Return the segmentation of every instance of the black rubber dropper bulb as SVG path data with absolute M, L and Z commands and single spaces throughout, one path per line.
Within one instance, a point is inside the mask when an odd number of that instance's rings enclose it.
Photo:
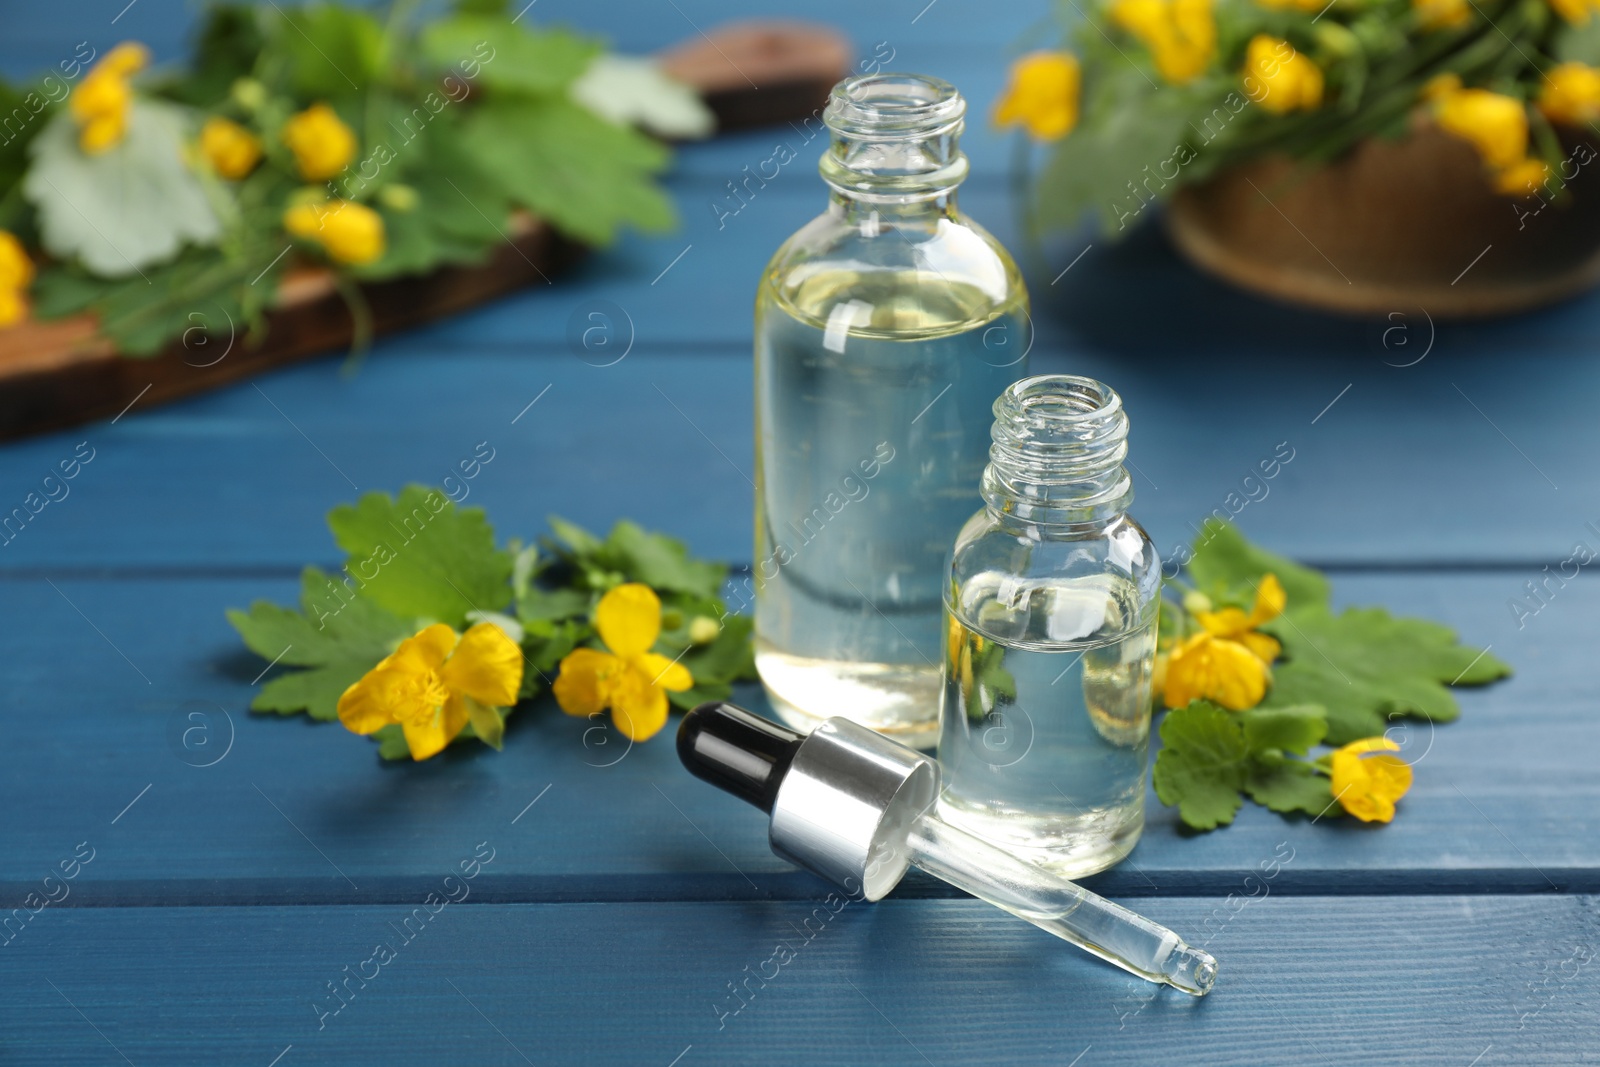
M 684 716 L 677 735 L 677 749 L 681 762 L 692 774 L 748 802 L 770 814 L 779 787 L 804 736 L 727 702 L 711 702 L 700 705 Z

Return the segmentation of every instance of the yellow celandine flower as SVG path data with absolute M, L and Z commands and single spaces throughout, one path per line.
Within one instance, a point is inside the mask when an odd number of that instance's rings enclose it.
M 69 108 L 81 127 L 79 140 L 82 150 L 91 155 L 105 152 L 120 142 L 125 134 L 132 92 L 127 80 L 147 65 L 150 53 L 143 45 L 133 42 L 124 42 L 112 48 L 73 91 L 69 101 Z
M 1503 195 L 1525 197 L 1534 195 L 1539 187 L 1543 185 L 1549 174 L 1549 167 L 1544 161 L 1528 156 L 1510 167 L 1497 171 L 1491 178 L 1495 191 Z
M 1330 754 L 1331 790 L 1343 809 L 1363 821 L 1389 823 L 1395 815 L 1395 803 L 1406 794 L 1413 782 L 1413 768 L 1399 757 L 1389 754 L 1400 750 L 1399 745 L 1385 737 L 1370 737 L 1344 746 Z
M 1435 121 L 1442 130 L 1471 143 L 1490 171 L 1491 184 L 1501 195 L 1530 196 L 1548 175 L 1548 166 L 1541 161 L 1528 156 L 1529 125 L 1525 105 L 1515 98 L 1486 90 L 1455 88 L 1443 84 L 1435 87 L 1432 97 Z
M 350 731 L 367 736 L 390 724 L 400 724 L 414 760 L 428 759 L 444 749 L 471 720 L 481 737 L 498 740 L 501 724 L 499 709 L 515 704 L 522 680 L 524 660 L 519 646 L 494 623 L 478 623 L 460 635 L 443 623 L 430 625 L 401 643 L 395 651 L 344 692 L 338 703 L 338 717 Z
M 1212 0 L 1114 0 L 1108 12 L 1115 23 L 1149 47 L 1158 71 L 1166 81 L 1179 84 L 1192 80 L 1204 71 L 1216 52 L 1216 26 L 1212 11 Z
M 1571 24 L 1586 24 L 1592 11 L 1600 11 L 1600 0 L 1550 0 L 1550 6 Z
M 1458 89 L 1437 95 L 1435 102 L 1435 120 L 1443 130 L 1471 143 L 1485 163 L 1495 170 L 1505 169 L 1518 163 L 1525 157 L 1528 143 L 1528 120 L 1523 104 L 1512 97 L 1482 89 Z
M 1537 103 L 1539 109 L 1550 121 L 1572 125 L 1585 125 L 1600 119 L 1600 70 L 1580 62 L 1567 62 L 1558 65 L 1546 73 L 1544 85 Z
M 559 705 L 569 716 L 591 717 L 609 706 L 616 727 L 632 741 L 643 741 L 654 735 L 666 724 L 669 702 L 666 691 L 685 691 L 694 684 L 691 672 L 682 665 L 649 650 L 660 634 L 661 606 L 657 593 L 642 583 L 626 583 L 607 592 L 596 607 L 593 621 L 608 652 L 590 648 L 577 648 L 560 662 L 560 673 L 551 689 Z
M 1323 73 L 1316 63 L 1295 51 L 1288 42 L 1261 33 L 1252 38 L 1247 48 L 1244 75 L 1247 85 L 1250 78 L 1260 79 L 1267 91 L 1258 102 L 1266 110 L 1281 115 L 1297 109 L 1313 110 L 1321 105 L 1324 85 Z
M 1163 703 L 1175 709 L 1198 699 L 1207 699 L 1231 710 L 1244 710 L 1255 706 L 1264 698 L 1270 675 L 1269 665 L 1282 649 L 1277 640 L 1254 629 L 1280 615 L 1286 604 L 1286 594 L 1276 575 L 1266 574 L 1261 581 L 1250 613 L 1237 608 L 1195 612 L 1202 631 L 1183 640 L 1169 651 L 1161 686 Z
M 290 207 L 283 216 L 284 227 L 291 235 L 320 244 L 331 258 L 337 262 L 358 266 L 371 263 L 382 257 L 386 247 L 386 235 L 382 215 L 365 205 L 345 199 L 320 202 L 301 202 Z
M 202 128 L 200 138 L 201 151 L 218 174 L 226 179 L 235 180 L 245 177 L 253 170 L 262 157 L 263 147 L 261 139 L 241 124 L 219 116 L 209 118 Z
M 27 317 L 29 306 L 24 293 L 34 277 L 34 265 L 21 243 L 13 234 L 0 229 L 0 329 L 17 324 Z
M 993 121 L 1002 128 L 1021 124 L 1035 140 L 1053 140 L 1066 136 L 1076 125 L 1079 115 L 1081 68 L 1077 57 L 1070 53 L 1041 51 L 1021 57 L 1011 67 L 1008 84 L 996 106 Z
M 355 134 L 326 103 L 317 103 L 291 117 L 283 126 L 282 139 L 294 155 L 302 178 L 312 181 L 324 180 L 338 175 L 355 157 L 357 146 Z
M 1412 7 L 1421 17 L 1422 26 L 1429 29 L 1452 28 L 1458 27 L 1471 20 L 1473 10 L 1470 0 L 1412 0 Z

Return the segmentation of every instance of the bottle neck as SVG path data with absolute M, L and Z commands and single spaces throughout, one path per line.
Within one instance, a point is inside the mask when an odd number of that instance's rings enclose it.
M 1132 484 L 1126 468 L 1128 421 L 1118 393 L 1094 379 L 1069 375 L 1043 375 L 1020 380 L 1006 389 L 995 401 L 990 460 L 981 480 L 981 492 L 991 513 L 1000 519 L 1040 525 L 1101 527 L 1123 515 L 1133 500 Z
M 952 86 L 940 80 L 918 75 L 880 74 L 849 78 L 834 87 L 823 119 L 832 136 L 819 164 L 819 173 L 831 189 L 830 210 L 851 219 L 950 216 L 955 211 L 955 190 L 968 172 L 968 162 L 958 145 L 966 104 Z

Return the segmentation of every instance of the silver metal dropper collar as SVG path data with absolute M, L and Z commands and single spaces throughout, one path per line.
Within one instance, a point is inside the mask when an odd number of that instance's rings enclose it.
M 905 842 L 912 824 L 935 800 L 938 780 L 937 769 L 930 759 L 848 720 L 836 718 L 823 723 L 799 746 L 776 795 L 771 812 L 770 843 L 775 853 L 830 880 L 870 902 L 887 895 L 906 873 L 910 860 Z

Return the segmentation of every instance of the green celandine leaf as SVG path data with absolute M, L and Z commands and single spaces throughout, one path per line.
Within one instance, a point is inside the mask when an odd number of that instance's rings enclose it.
M 1265 627 L 1284 643 L 1284 657 L 1273 669 L 1273 683 L 1265 703 L 1270 706 L 1316 701 L 1326 707 L 1329 743 L 1337 745 L 1383 734 L 1395 718 L 1411 717 L 1446 723 L 1459 717 L 1459 706 L 1447 687 L 1458 684 L 1482 684 L 1511 675 L 1511 667 L 1489 653 L 1459 644 L 1453 630 L 1431 621 L 1393 617 L 1381 608 L 1349 609 L 1338 615 L 1317 607 L 1287 613 L 1282 619 Z
M 295 93 L 306 100 L 333 99 L 350 96 L 367 88 L 383 70 L 384 29 L 375 16 L 361 9 L 326 3 L 316 3 L 302 7 L 274 6 L 273 14 L 265 18 L 265 52 L 287 65 L 289 81 Z
M 89 155 L 80 149 L 78 122 L 65 110 L 56 114 L 29 147 L 33 162 L 23 182 L 23 192 L 36 209 L 42 244 L 54 257 L 78 261 L 99 277 L 143 281 L 139 271 L 173 258 L 185 244 L 214 245 L 222 231 L 222 221 L 199 177 L 185 164 L 186 146 L 194 131 L 188 110 L 159 100 L 135 99 L 129 109 L 127 132 L 120 142 L 101 154 Z
M 494 533 L 481 508 L 459 508 L 439 490 L 410 484 L 394 498 L 383 492 L 366 493 L 355 505 L 340 506 L 329 513 L 328 522 L 340 547 L 348 553 L 346 571 L 362 583 L 362 595 L 396 615 L 440 621 L 461 630 L 468 611 L 499 611 L 510 602 L 511 553 L 495 548 Z
M 608 244 L 624 223 L 652 233 L 669 229 L 676 219 L 669 200 L 650 178 L 664 167 L 669 154 L 660 144 L 632 130 L 613 125 L 568 99 L 519 97 L 503 94 L 474 107 L 461 123 L 465 161 L 495 181 L 511 199 L 537 213 L 574 238 L 597 245 Z
M 585 70 L 601 49 L 598 43 L 561 30 L 536 30 L 502 15 L 462 14 L 435 22 L 424 28 L 418 40 L 423 57 L 439 68 L 450 69 L 476 60 L 481 81 L 490 91 L 535 95 L 554 95 L 566 90 Z
M 1161 802 L 1178 807 L 1181 820 L 1192 829 L 1207 830 L 1230 824 L 1243 802 L 1243 794 L 1274 811 L 1321 815 L 1333 805 L 1328 781 L 1309 761 L 1291 758 L 1290 753 L 1303 756 L 1324 737 L 1326 725 L 1320 708 L 1312 706 L 1232 713 L 1208 702 L 1198 701 L 1167 713 L 1159 727 L 1163 746 L 1156 760 L 1152 781 Z
M 1330 585 L 1323 574 L 1251 544 L 1233 525 L 1213 519 L 1203 525 L 1187 570 L 1198 589 L 1222 601 L 1249 604 L 1262 577 L 1271 572 L 1283 583 L 1287 599 L 1284 616 L 1262 627 L 1283 642 L 1283 656 L 1273 666 L 1273 681 L 1262 706 L 1272 709 L 1313 703 L 1325 709 L 1328 744 L 1341 745 L 1383 733 L 1397 717 L 1422 718 L 1438 722 L 1455 720 L 1460 710 L 1448 686 L 1482 684 L 1510 675 L 1512 669 L 1498 658 L 1460 643 L 1450 628 L 1425 620 L 1393 617 L 1381 608 L 1330 611 Z
M 301 611 L 257 600 L 247 612 L 231 608 L 226 615 L 252 652 L 283 666 L 307 668 L 270 679 L 251 703 L 252 710 L 285 713 L 307 712 L 313 719 L 330 720 L 337 718 L 337 701 L 344 691 L 392 651 L 415 627 L 322 572 L 309 566 L 302 574 Z
M 1295 611 L 1311 607 L 1327 607 L 1331 594 L 1330 582 L 1319 572 L 1249 543 L 1235 525 L 1212 518 L 1204 522 L 1195 542 L 1192 557 L 1186 565 L 1187 574 L 1198 590 L 1223 600 L 1237 600 L 1249 605 L 1253 600 L 1256 585 L 1267 572 L 1276 575 L 1285 590 L 1288 610 Z
M 696 680 L 693 689 L 670 697 L 680 708 L 730 695 L 732 683 L 754 678 L 751 617 L 730 615 L 718 595 L 727 567 L 690 557 L 682 542 L 623 521 L 603 541 L 564 520 L 551 520 L 563 547 L 559 556 L 514 542 L 500 549 L 480 508 L 458 509 L 438 490 L 412 484 L 395 496 L 375 492 L 329 513 L 329 527 L 350 558 L 337 580 L 311 567 L 303 573 L 300 611 L 258 601 L 248 611 L 230 610 L 227 617 L 255 653 L 284 666 L 306 668 L 275 677 L 264 686 L 251 708 L 282 713 L 305 711 L 317 719 L 336 719 L 338 697 L 426 623 L 443 622 L 460 630 L 514 602 L 517 618 L 501 623 L 511 633 L 520 625 L 525 668 L 518 701 L 541 695 L 558 675 L 561 660 L 582 644 L 600 645 L 590 617 L 602 593 L 623 581 L 652 581 L 663 601 L 663 628 L 654 650 L 686 666 Z M 475 738 L 500 749 L 510 710 L 468 703 L 469 722 L 456 740 Z M 382 759 L 408 759 L 410 754 L 401 728 L 389 725 L 373 734 Z M 707 640 L 707 621 L 717 624 Z
M 624 581 L 642 582 L 661 592 L 678 593 L 714 601 L 727 577 L 726 564 L 692 558 L 685 544 L 663 533 L 646 531 L 629 520 L 618 521 L 604 541 L 567 520 L 552 516 L 547 519 L 568 563 L 583 571 L 592 587 L 603 590 Z

